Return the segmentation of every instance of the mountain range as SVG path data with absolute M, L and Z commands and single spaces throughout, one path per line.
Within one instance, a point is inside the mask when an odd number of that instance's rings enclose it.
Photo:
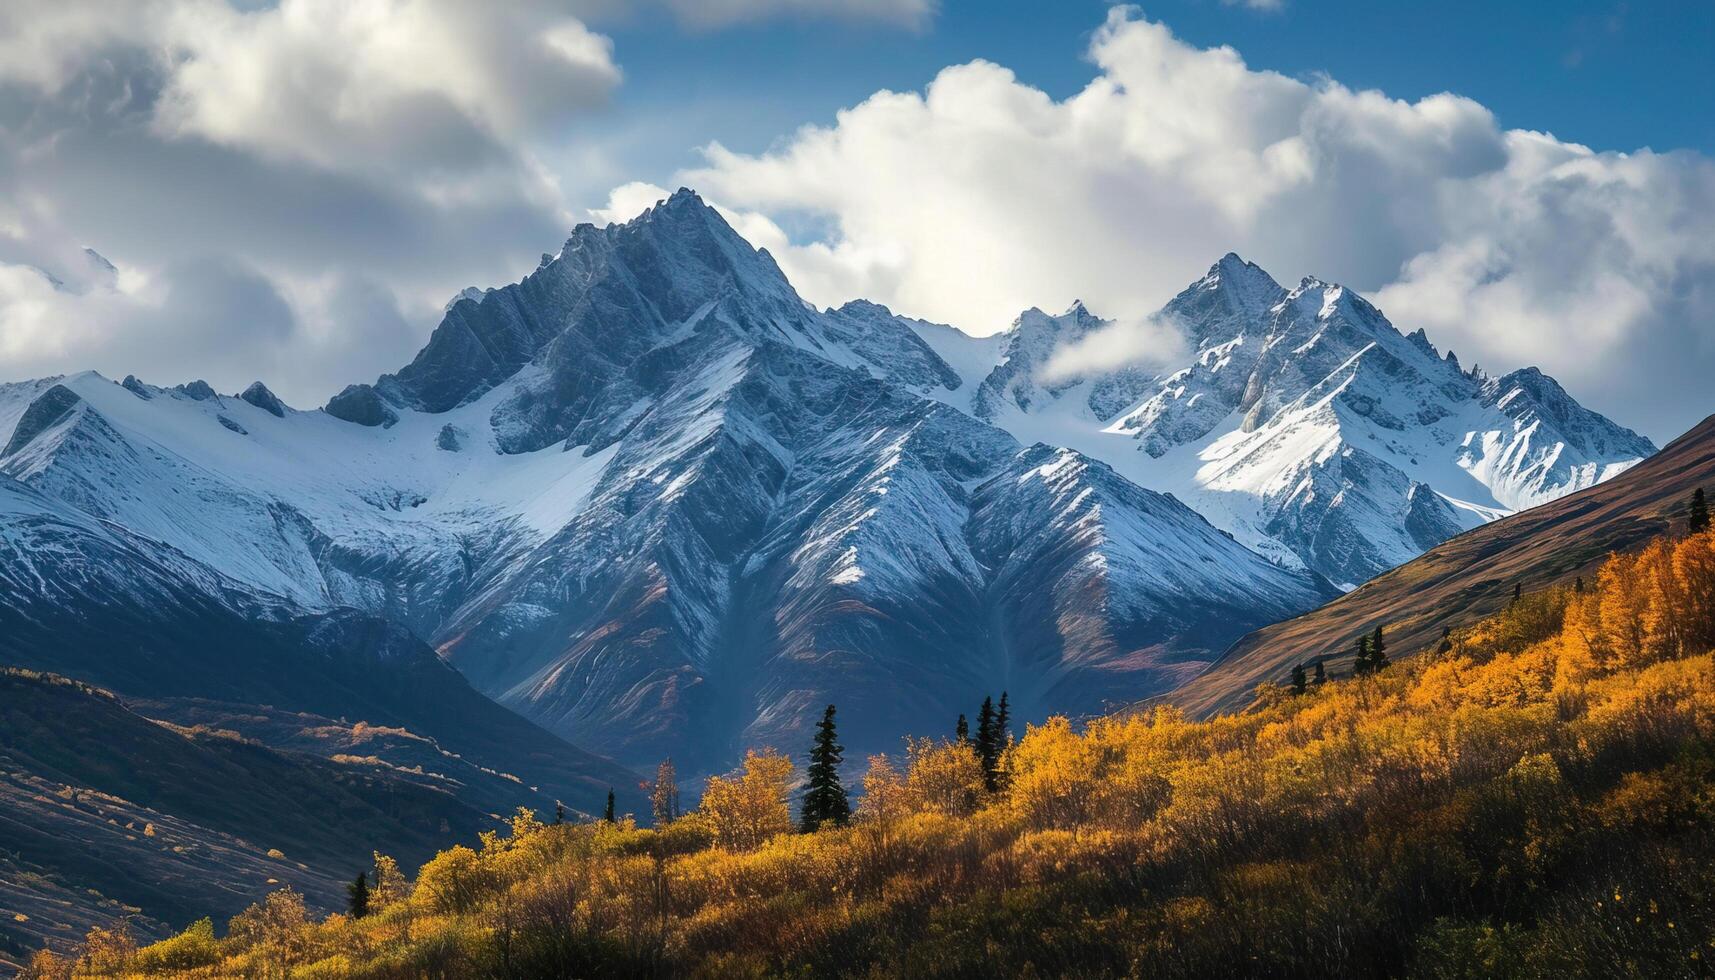
M 1399 331 L 1355 292 L 1310 278 L 1290 290 L 1229 254 L 1152 318 L 1185 338 L 1179 365 L 1050 372 L 1055 355 L 1118 327 L 1077 304 L 1058 316 L 1031 309 L 1000 333 L 979 339 L 860 301 L 820 311 L 800 298 L 767 252 L 754 249 L 693 192 L 682 190 L 626 224 L 583 226 L 518 284 L 460 293 L 413 362 L 309 412 L 287 406 L 260 382 L 233 396 L 199 382 L 169 388 L 88 374 L 0 386 L 0 500 L 11 499 L 0 539 L 11 543 L 1 618 L 88 638 L 44 647 L 13 637 L 8 658 L 143 696 L 258 703 L 297 682 L 296 708 L 335 715 L 357 709 L 310 693 L 324 678 L 258 658 L 189 684 L 181 650 L 140 638 L 144 608 L 152 631 L 194 621 L 201 636 L 270 634 L 261 649 L 306 650 L 326 673 L 393 657 L 477 690 L 572 743 L 640 769 L 671 755 L 689 772 L 725 767 L 749 744 L 797 745 L 827 702 L 837 700 L 853 751 L 880 750 L 1005 688 L 1023 718 L 1092 712 L 1176 688 L 1204 670 L 1240 635 L 1305 611 L 1468 528 L 1613 477 L 1655 450 L 1647 440 L 1587 410 L 1534 368 L 1492 378 Z M 110 615 L 127 629 L 92 629 Z

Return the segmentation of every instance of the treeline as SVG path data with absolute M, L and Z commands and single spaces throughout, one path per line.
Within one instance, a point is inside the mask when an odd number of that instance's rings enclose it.
M 382 858 L 365 880 L 364 909 L 313 921 L 294 892 L 282 890 L 233 920 L 222 938 L 208 921 L 141 950 L 110 933 L 94 934 L 76 964 L 83 975 L 366 977 L 475 976 L 1706 976 L 1715 944 L 1715 532 L 1705 530 L 1609 560 L 1590 585 L 1521 593 L 1507 609 L 1412 657 L 1390 660 L 1384 633 L 1368 632 L 1363 653 L 1376 670 L 1264 687 L 1251 711 L 1195 723 L 1169 708 L 1099 719 L 1080 729 L 1059 717 L 1008 738 L 1004 707 L 978 713 L 977 731 L 907 741 L 903 755 L 867 759 L 856 804 L 847 797 L 831 707 L 815 733 L 796 821 L 790 811 L 794 764 L 778 752 L 751 752 L 740 771 L 709 780 L 699 807 L 683 814 L 658 778 L 653 829 L 626 820 L 553 825 L 521 811 L 508 831 L 441 853 L 409 880 Z M 72 961 L 44 955 L 34 976 L 65 976 Z

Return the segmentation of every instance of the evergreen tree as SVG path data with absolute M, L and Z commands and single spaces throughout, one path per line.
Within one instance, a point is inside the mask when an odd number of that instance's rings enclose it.
M 997 745 L 1000 749 L 1004 749 L 1009 740 L 1009 727 L 1010 715 L 1008 694 L 1004 689 L 997 710 L 995 726 Z
M 1324 663 L 1319 660 L 1314 666 L 1313 682 L 1318 685 L 1326 683 L 1327 678 Z
M 1522 583 L 1516 583 L 1511 598 L 1511 604 L 1515 605 L 1522 599 Z
M 557 800 L 555 806 L 555 813 L 554 824 L 559 825 L 564 823 L 565 807 L 563 802 Z
M 1391 664 L 1385 652 L 1386 651 L 1382 625 L 1377 625 L 1372 634 L 1370 645 L 1370 670 L 1377 671 L 1385 668 Z
M 1437 652 L 1443 654 L 1448 652 L 1452 649 L 1451 630 L 1451 626 L 1444 626 Z
M 679 796 L 677 784 L 676 769 L 670 758 L 664 760 L 659 764 L 651 795 L 652 813 L 656 828 L 663 827 L 679 818 Z
M 961 713 L 958 717 L 955 730 L 955 739 L 958 744 L 964 745 L 969 743 L 969 732 L 968 723 L 965 715 Z
M 1582 595 L 1585 590 L 1585 585 L 1583 577 L 1581 575 L 1576 577 L 1574 587 L 1574 592 Z
M 1704 489 L 1700 487 L 1695 489 L 1689 505 L 1688 528 L 1691 534 L 1700 533 L 1710 527 L 1710 515 Z
M 996 730 L 996 718 L 991 697 L 986 697 L 979 712 L 978 727 L 976 738 L 976 750 L 983 772 L 985 787 L 993 793 L 998 787 L 998 763 L 1001 747 Z
M 348 902 L 348 914 L 351 919 L 361 919 L 370 913 L 370 893 L 367 872 L 360 872 L 356 879 L 347 886 Z
M 1306 694 L 1308 687 L 1308 679 L 1304 664 L 1299 664 L 1292 667 L 1291 678 L 1291 683 L 1294 694 L 1299 695 Z
M 818 724 L 811 751 L 807 774 L 807 787 L 802 802 L 800 823 L 804 833 L 813 833 L 825 824 L 844 826 L 850 818 L 850 807 L 846 792 L 840 780 L 838 769 L 842 760 L 843 748 L 837 741 L 834 704 L 828 704 L 822 720 Z
M 610 824 L 616 823 L 615 804 L 615 794 L 611 786 L 607 798 L 603 819 Z
M 1371 668 L 1370 655 L 1370 634 L 1361 634 L 1356 641 L 1356 653 L 1353 664 L 1353 676 L 1363 676 L 1370 672 Z

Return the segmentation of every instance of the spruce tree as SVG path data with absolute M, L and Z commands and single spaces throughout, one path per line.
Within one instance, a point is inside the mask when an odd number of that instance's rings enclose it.
M 985 786 L 991 793 L 998 789 L 998 761 L 1001 747 L 996 732 L 996 718 L 991 697 L 986 697 L 979 712 L 978 727 L 976 738 L 976 751 L 983 771 Z
M 356 879 L 347 886 L 348 902 L 348 914 L 351 919 L 360 919 L 368 915 L 370 908 L 370 891 L 366 872 L 360 872 Z
M 1370 650 L 1370 670 L 1378 671 L 1389 666 L 1390 662 L 1385 653 L 1385 643 L 1383 635 L 1383 629 L 1382 625 L 1377 625 L 1371 637 Z
M 997 709 L 995 728 L 996 733 L 997 747 L 1003 751 L 1009 740 L 1009 729 L 1010 714 L 1008 693 L 1003 690 Z
M 563 801 L 556 801 L 555 810 L 554 825 L 564 824 L 565 808 Z
M 958 744 L 964 745 L 969 743 L 969 732 L 968 723 L 965 715 L 962 712 L 958 717 L 955 729 L 955 739 Z
M 842 760 L 843 748 L 837 741 L 834 704 L 828 704 L 822 720 L 818 724 L 811 751 L 807 775 L 807 787 L 802 802 L 800 824 L 804 833 L 813 833 L 825 824 L 844 826 L 850 818 L 850 807 L 846 792 L 841 782 L 838 769 Z
M 1370 672 L 1370 634 L 1361 634 L 1356 641 L 1356 653 L 1353 664 L 1353 676 L 1362 676 Z
M 1292 668 L 1291 677 L 1291 683 L 1294 694 L 1299 695 L 1306 694 L 1308 687 L 1308 678 L 1303 664 L 1297 664 Z
M 1703 532 L 1710 526 L 1710 515 L 1704 489 L 1700 487 L 1694 490 L 1689 506 L 1688 525 L 1689 533 L 1696 534 Z
M 610 824 L 616 823 L 615 804 L 615 794 L 611 786 L 607 798 L 603 819 Z
M 1324 663 L 1319 660 L 1314 666 L 1313 682 L 1318 685 L 1326 683 L 1327 678 Z
M 1522 583 L 1516 583 L 1511 598 L 1511 604 L 1515 605 L 1522 600 Z
M 1585 590 L 1585 585 L 1583 577 L 1580 575 L 1576 577 L 1574 585 L 1574 592 L 1577 594 L 1582 594 Z

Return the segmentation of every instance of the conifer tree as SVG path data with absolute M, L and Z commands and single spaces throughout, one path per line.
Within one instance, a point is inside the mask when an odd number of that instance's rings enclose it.
M 1389 666 L 1390 662 L 1386 655 L 1386 650 L 1382 626 L 1378 624 L 1372 634 L 1370 645 L 1370 670 L 1378 671 Z
M 1710 526 L 1710 515 L 1704 489 L 1700 487 L 1695 489 L 1689 505 L 1688 526 L 1690 534 L 1697 534 L 1702 532 Z
M 837 741 L 834 704 L 829 704 L 817 728 L 811 751 L 807 774 L 807 788 L 802 802 L 800 825 L 804 833 L 813 833 L 825 824 L 844 826 L 850 818 L 850 807 L 846 792 L 840 780 L 838 769 L 842 760 L 843 748 Z
M 1511 604 L 1515 605 L 1522 600 L 1522 583 L 1515 583 L 1511 599 Z
M 986 697 L 979 712 L 978 726 L 976 738 L 976 751 L 983 771 L 985 787 L 993 793 L 998 787 L 998 761 L 1001 747 L 996 730 L 996 718 L 991 697 Z
M 1583 594 L 1585 590 L 1585 583 L 1583 577 L 1580 575 L 1576 577 L 1574 585 L 1574 592 L 1577 594 Z
M 1297 664 L 1292 668 L 1291 677 L 1292 691 L 1297 695 L 1306 694 L 1308 687 L 1308 680 L 1304 664 Z
M 679 818 L 679 794 L 677 785 L 676 768 L 669 757 L 659 764 L 651 795 L 652 814 L 656 827 L 663 827 Z
M 555 806 L 555 813 L 554 824 L 559 825 L 564 823 L 565 807 L 563 802 L 557 800 Z
M 1356 641 L 1356 653 L 1353 664 L 1353 676 L 1362 676 L 1370 672 L 1371 668 L 1370 655 L 1370 634 L 1361 634 Z
M 360 872 L 356 879 L 347 886 L 348 902 L 348 914 L 351 919 L 360 919 L 368 915 L 370 908 L 370 893 L 367 872 Z
M 611 824 L 616 823 L 615 804 L 615 795 L 614 791 L 610 786 L 603 818 L 605 822 Z
M 1327 679 L 1325 667 L 1323 662 L 1318 661 L 1314 666 L 1313 682 L 1318 685 L 1326 683 Z
M 1009 739 L 1009 730 L 1010 714 L 1008 693 L 1003 690 L 997 709 L 995 726 L 997 749 L 1004 749 Z
M 955 730 L 955 739 L 958 744 L 964 745 L 969 743 L 969 732 L 968 723 L 965 716 L 962 712 L 958 717 Z

